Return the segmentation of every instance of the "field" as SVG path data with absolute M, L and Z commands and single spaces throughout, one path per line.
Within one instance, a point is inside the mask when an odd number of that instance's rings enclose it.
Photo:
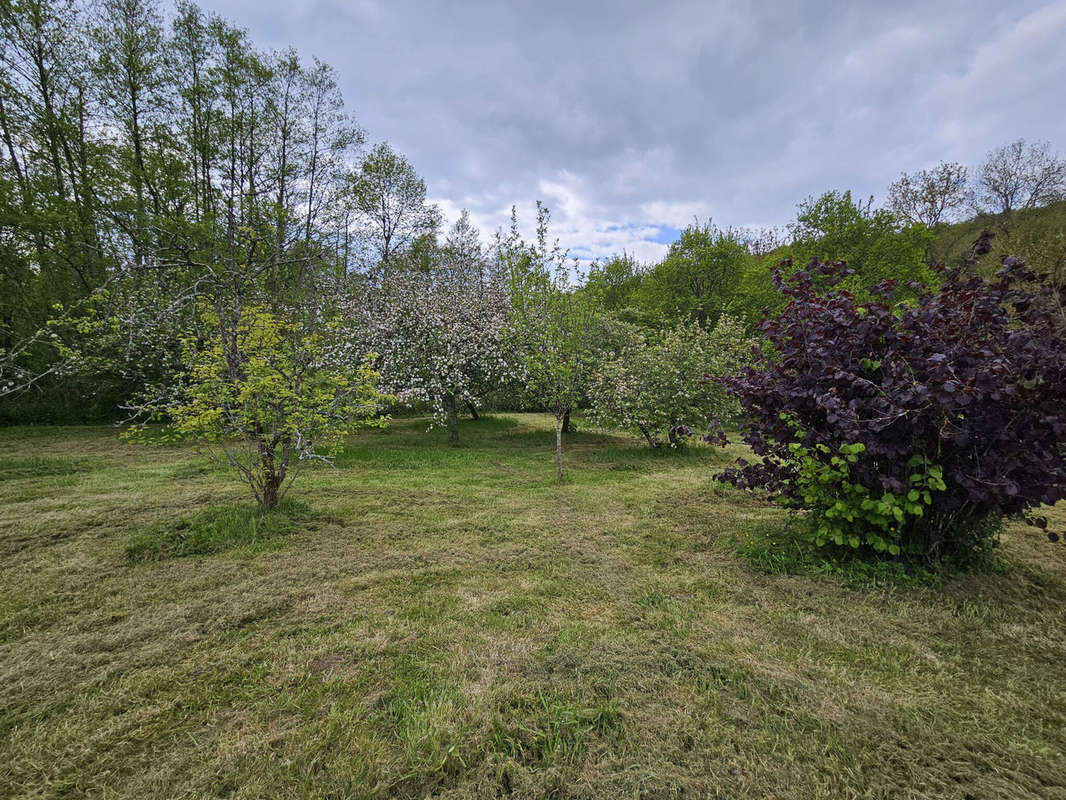
M 983 574 L 894 582 L 861 572 L 814 570 L 784 556 L 782 512 L 710 480 L 742 447 L 655 454 L 631 439 L 585 431 L 567 441 L 567 482 L 555 484 L 549 418 L 516 414 L 463 423 L 458 448 L 417 418 L 353 438 L 334 469 L 317 467 L 300 476 L 282 513 L 255 515 L 240 484 L 192 449 L 123 444 L 113 428 L 9 428 L 0 436 L 0 797 L 487 797 L 1066 798 L 1066 551 L 1018 524 L 1006 529 L 1000 567 Z M 1053 522 L 1066 528 L 1066 510 L 1059 507 Z

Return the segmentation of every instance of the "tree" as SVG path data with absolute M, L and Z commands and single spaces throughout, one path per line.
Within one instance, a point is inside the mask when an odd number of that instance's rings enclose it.
M 734 375 L 750 358 L 755 341 L 747 335 L 741 322 L 722 315 L 713 330 L 707 332 L 694 323 L 683 323 L 660 332 L 648 333 L 645 339 L 613 358 L 605 359 L 593 373 L 589 385 L 590 417 L 598 423 L 640 433 L 651 448 L 680 447 L 693 431 L 704 426 L 710 417 L 728 418 L 740 409 L 720 384 L 708 379 Z
M 555 417 L 556 466 L 558 480 L 563 478 L 562 437 L 564 422 L 578 403 L 595 361 L 595 347 L 591 337 L 596 311 L 587 295 L 576 291 L 572 277 L 573 266 L 558 243 L 548 244 L 549 211 L 538 201 L 537 240 L 529 245 L 518 235 L 516 214 L 513 209 L 510 236 L 498 236 L 496 257 L 511 277 L 513 310 L 507 338 L 519 356 L 521 372 L 529 394 Z
M 939 267 L 940 288 L 923 293 L 915 303 L 897 303 L 895 281 L 883 281 L 864 304 L 840 288 L 849 268 L 842 262 L 815 265 L 824 282 L 836 285 L 823 292 L 809 269 L 789 274 L 786 262 L 774 281 L 790 301 L 778 319 L 764 321 L 761 327 L 772 348 L 763 359 L 723 383 L 740 403 L 744 413 L 744 439 L 761 459 L 721 476 L 741 486 L 768 491 L 786 505 L 805 511 L 810 541 L 920 559 L 969 558 L 986 546 L 1003 516 L 1022 514 L 1066 498 L 1066 328 L 1060 291 L 1038 282 L 1021 261 L 1008 258 L 994 281 Z
M 1051 203 L 1066 197 L 1066 160 L 1052 151 L 1050 143 L 1045 141 L 1027 144 L 1022 138 L 1009 144 L 992 150 L 977 173 L 977 210 L 1008 215 L 1015 210 L 1033 208 Z
M 850 191 L 830 191 L 816 198 L 809 198 L 800 205 L 796 220 L 790 227 L 793 242 L 787 249 L 795 263 L 803 264 L 813 260 L 846 260 L 851 271 L 845 287 L 865 297 L 874 285 L 885 279 L 897 279 L 904 288 L 912 281 L 925 285 L 933 279 L 924 257 L 932 235 L 926 230 L 915 226 L 902 227 L 894 214 L 887 210 L 873 208 L 873 197 L 865 201 L 855 201 Z
M 129 239 L 135 264 L 142 265 L 153 249 L 155 221 L 172 211 L 170 201 L 175 200 L 165 176 L 167 165 L 173 162 L 174 142 L 168 125 L 171 96 L 166 80 L 168 66 L 161 19 L 157 0 L 102 0 L 92 33 L 96 47 L 95 82 L 108 122 L 123 132 L 111 151 L 112 168 L 120 182 L 132 191 L 128 197 L 123 191 L 113 204 L 116 223 Z
M 889 208 L 899 217 L 912 224 L 919 224 L 932 229 L 942 222 L 950 222 L 955 220 L 959 211 L 964 208 L 970 198 L 968 186 L 968 170 L 964 165 L 953 162 L 942 162 L 932 169 L 924 169 L 911 174 L 904 173 L 889 187 Z
M 396 255 L 410 247 L 416 239 L 437 229 L 440 223 L 440 214 L 436 206 L 426 204 L 426 187 L 409 162 L 383 141 L 372 148 L 362 161 L 359 171 L 351 179 L 351 192 L 355 209 L 367 231 L 376 260 L 376 266 L 385 277 Z
M 668 320 L 691 320 L 703 325 L 713 325 L 718 315 L 723 312 L 735 292 L 738 281 L 750 256 L 734 232 L 721 230 L 708 222 L 686 226 L 677 241 L 671 245 L 666 257 L 646 275 L 641 286 L 641 294 L 644 305 Z
M 49 415 L 64 402 L 81 411 L 94 396 L 113 414 L 132 391 L 173 385 L 187 367 L 180 358 L 185 334 L 205 325 L 197 304 L 237 279 L 237 265 L 257 278 L 240 277 L 243 308 L 255 296 L 257 305 L 279 314 L 272 302 L 291 302 L 295 287 L 307 287 L 309 269 L 319 287 L 326 269 L 340 286 L 353 263 L 355 215 L 350 203 L 349 171 L 362 136 L 346 115 L 333 73 L 324 63 L 302 64 L 292 51 L 269 55 L 257 50 L 244 32 L 184 1 L 166 26 L 156 0 L 16 0 L 0 6 L 0 367 L 14 416 L 37 396 Z
M 637 306 L 637 295 L 646 270 L 631 255 L 623 254 L 601 261 L 596 261 L 590 267 L 585 279 L 583 290 L 593 296 L 596 303 L 606 311 L 619 311 Z
M 377 390 L 378 374 L 368 365 L 374 355 L 364 346 L 358 359 L 350 355 L 358 346 L 345 338 L 340 289 L 329 260 L 299 248 L 279 259 L 271 246 L 276 242 L 268 228 L 261 237 L 245 228 L 235 250 L 229 251 L 224 242 L 202 253 L 208 260 L 194 261 L 198 254 L 186 253 L 184 262 L 172 254 L 155 254 L 166 275 L 177 276 L 170 285 L 145 281 L 142 270 L 133 270 L 112 288 L 112 303 L 84 339 L 127 342 L 141 354 L 175 359 L 128 402 L 134 439 L 145 434 L 147 422 L 165 422 L 167 437 L 188 438 L 221 455 L 251 489 L 260 505 L 274 508 L 303 465 L 312 460 L 328 460 L 354 428 L 386 423 L 380 408 L 389 398 Z M 179 340 L 179 349 L 152 353 L 153 342 Z M 90 349 L 90 356 L 108 348 L 97 341 Z M 336 356 L 343 348 L 349 358 L 343 361 Z
M 437 421 L 447 425 L 451 443 L 458 442 L 457 409 L 462 404 L 475 411 L 483 395 L 513 376 L 513 361 L 502 340 L 511 308 L 507 276 L 488 263 L 476 229 L 471 223 L 465 211 L 452 228 L 443 247 L 432 252 L 426 269 L 397 269 L 383 279 L 373 301 L 364 307 L 365 323 L 383 378 L 383 387 L 403 402 L 428 402 Z
M 324 347 L 332 323 L 320 324 L 314 315 L 300 319 L 285 318 L 261 306 L 247 306 L 225 322 L 209 307 L 204 307 L 197 336 L 185 338 L 187 370 L 181 377 L 181 390 L 165 408 L 173 433 L 220 449 L 229 465 L 241 475 L 263 508 L 275 508 L 303 465 L 313 460 L 328 461 L 343 445 L 344 437 L 360 427 L 385 425 L 388 421 L 379 410 L 387 398 L 376 389 L 378 375 L 365 364 L 346 372 L 324 364 Z

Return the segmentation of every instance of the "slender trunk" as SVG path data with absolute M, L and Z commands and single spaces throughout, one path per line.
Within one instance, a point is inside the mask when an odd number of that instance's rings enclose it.
M 471 401 L 467 401 L 467 406 L 473 420 L 479 420 L 479 415 L 475 405 Z
M 556 415 L 556 456 L 557 478 L 561 483 L 563 476 L 562 453 L 562 442 L 563 420 L 563 416 Z
M 567 409 L 563 415 L 561 425 L 561 432 L 568 434 L 572 432 L 573 430 L 571 423 L 571 410 Z
M 457 422 L 456 399 L 454 395 L 447 395 L 444 400 L 449 436 L 449 444 L 458 444 L 458 427 Z

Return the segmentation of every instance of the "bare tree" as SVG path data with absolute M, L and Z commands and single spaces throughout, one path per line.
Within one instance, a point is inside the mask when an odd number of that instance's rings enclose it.
M 1022 138 L 1014 142 L 991 151 L 977 174 L 976 208 L 980 211 L 1008 214 L 1016 209 L 1027 209 L 1046 205 L 1066 197 L 1066 161 L 1051 149 L 1050 143 L 1046 141 L 1027 144 Z
M 965 207 L 969 198 L 968 181 L 968 170 L 964 165 L 954 162 L 942 162 L 931 169 L 924 169 L 911 174 L 904 173 L 889 187 L 889 208 L 901 218 L 912 224 L 922 224 L 931 229 L 942 222 L 954 221 L 959 211 Z

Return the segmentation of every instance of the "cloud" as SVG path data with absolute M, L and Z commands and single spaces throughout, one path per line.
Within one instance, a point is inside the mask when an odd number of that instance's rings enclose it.
M 217 0 L 216 10 L 250 30 L 255 41 L 270 48 L 291 45 L 334 64 L 349 107 L 374 140 L 385 138 L 409 157 L 450 219 L 467 207 L 485 234 L 508 222 L 510 205 L 517 203 L 525 231 L 531 232 L 536 199 L 552 207 L 552 233 L 584 259 L 625 251 L 650 261 L 665 252 L 664 232 L 710 217 L 721 226 L 786 224 L 803 198 L 834 188 L 881 196 L 901 170 L 913 171 L 945 158 L 975 164 L 992 148 L 1022 136 L 1066 147 L 1066 117 L 1059 113 L 1066 65 L 1066 2 L 967 0 L 839 3 L 701 0 L 622 4 L 600 0 L 522 4 L 479 0 L 470 2 Z

